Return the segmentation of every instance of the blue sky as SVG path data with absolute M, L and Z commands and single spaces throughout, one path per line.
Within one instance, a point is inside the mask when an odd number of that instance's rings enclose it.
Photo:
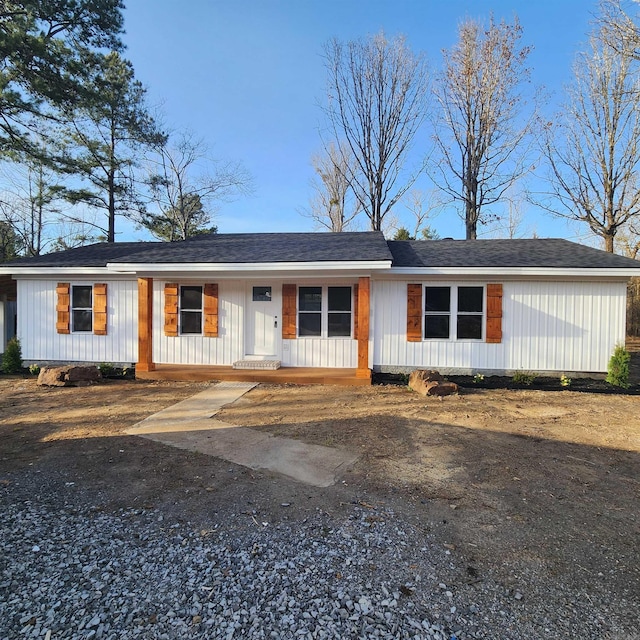
M 207 141 L 217 158 L 241 160 L 255 177 L 255 195 L 222 205 L 215 220 L 220 232 L 310 231 L 314 223 L 297 212 L 308 203 L 311 192 L 311 155 L 321 149 L 319 129 L 323 124 L 321 108 L 325 83 L 322 53 L 324 42 L 334 37 L 343 40 L 355 39 L 383 30 L 389 35 L 404 34 L 413 50 L 425 52 L 433 70 L 440 66 L 441 50 L 455 44 L 457 24 L 466 17 L 512 20 L 516 13 L 524 29 L 523 43 L 534 46 L 530 59 L 533 80 L 551 93 L 550 113 L 557 109 L 563 86 L 570 80 L 573 57 L 585 41 L 597 3 L 586 0 L 489 1 L 485 0 L 212 0 L 126 0 L 125 20 L 127 55 L 133 62 L 138 78 L 147 86 L 150 105 L 159 105 L 170 128 L 188 128 Z M 578 229 L 528 207 L 524 226 L 542 236 L 579 237 Z M 464 238 L 464 225 L 451 207 L 431 222 L 441 236 Z M 416 152 L 427 152 L 431 145 L 427 128 L 414 143 Z M 415 186 L 429 189 L 426 177 Z M 396 214 L 402 219 L 403 207 L 397 207 Z M 139 230 L 131 237 L 146 238 Z

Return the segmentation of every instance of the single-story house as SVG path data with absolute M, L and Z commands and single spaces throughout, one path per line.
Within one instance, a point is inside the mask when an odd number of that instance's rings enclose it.
M 640 262 L 560 239 L 387 241 L 379 231 L 346 233 L 271 233 L 206 235 L 175 243 L 103 243 L 0 264 L 0 274 L 10 275 L 17 283 L 17 330 L 25 362 L 79 362 L 135 364 L 138 377 L 195 377 L 197 370 L 212 379 L 233 379 L 232 373 L 282 368 L 341 372 L 354 383 L 369 383 L 371 371 L 404 372 L 417 368 L 434 368 L 446 373 L 508 373 L 521 370 L 558 374 L 605 372 L 614 346 L 625 341 L 626 285 L 630 276 L 640 275 Z

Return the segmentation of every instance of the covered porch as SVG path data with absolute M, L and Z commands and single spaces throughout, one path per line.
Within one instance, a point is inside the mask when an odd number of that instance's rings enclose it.
M 276 370 L 245 370 L 235 369 L 229 366 L 181 365 L 175 364 L 154 364 L 153 369 L 146 371 L 136 367 L 136 378 L 147 380 L 194 381 L 230 381 L 257 382 L 277 384 L 318 384 L 348 386 L 367 386 L 371 384 L 371 374 L 369 370 L 361 371 L 357 369 L 335 368 L 283 367 Z

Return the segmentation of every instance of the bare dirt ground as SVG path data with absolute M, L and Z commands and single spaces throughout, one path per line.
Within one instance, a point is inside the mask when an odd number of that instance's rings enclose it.
M 510 591 L 524 594 L 545 584 L 566 584 L 596 604 L 614 598 L 638 604 L 640 584 L 640 397 L 570 392 L 475 390 L 442 399 L 422 397 L 396 385 L 361 388 L 275 386 L 261 385 L 216 416 L 224 421 L 322 445 L 345 447 L 357 452 L 361 459 L 337 486 L 324 489 L 307 487 L 275 476 L 251 471 L 214 458 L 177 450 L 140 438 L 123 435 L 123 431 L 137 421 L 202 389 L 200 384 L 109 381 L 91 387 L 54 389 L 36 387 L 34 379 L 3 376 L 0 380 L 0 484 L 18 482 L 22 473 L 40 473 L 43 483 L 70 482 L 86 489 L 88 498 L 102 509 L 153 506 L 203 527 L 226 519 L 230 526 L 253 527 L 257 521 L 301 520 L 317 509 L 337 515 L 355 503 L 375 511 L 384 504 L 432 534 L 466 566 L 466 574 L 451 578 L 473 584 L 490 575 Z M 571 615 L 575 602 L 560 602 L 557 616 Z

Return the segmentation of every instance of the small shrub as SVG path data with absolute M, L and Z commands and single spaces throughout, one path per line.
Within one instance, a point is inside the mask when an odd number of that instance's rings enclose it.
M 560 378 L 560 382 L 561 386 L 565 387 L 569 387 L 571 385 L 572 381 L 566 374 L 562 374 Z
M 40 365 L 36 364 L 33 364 L 29 365 L 29 371 L 31 375 L 36 376 L 40 373 L 40 369 L 41 369 Z
M 97 366 L 103 378 L 106 378 L 114 375 L 115 369 L 115 365 L 108 363 L 101 363 Z
M 5 373 L 12 374 L 20 372 L 23 369 L 21 348 L 19 340 L 14 337 L 7 344 L 6 350 L 2 356 L 2 369 Z
M 513 376 L 513 382 L 517 384 L 527 385 L 528 386 L 532 384 L 536 379 L 536 375 L 531 372 L 523 371 L 516 371 Z
M 629 382 L 630 368 L 629 369 L 631 354 L 620 344 L 616 346 L 608 364 L 608 372 L 606 378 L 606 382 L 614 386 L 622 388 L 629 388 L 630 384 Z
M 485 378 L 484 374 L 480 373 L 476 373 L 473 377 L 473 382 L 476 384 L 478 384 L 484 381 Z

